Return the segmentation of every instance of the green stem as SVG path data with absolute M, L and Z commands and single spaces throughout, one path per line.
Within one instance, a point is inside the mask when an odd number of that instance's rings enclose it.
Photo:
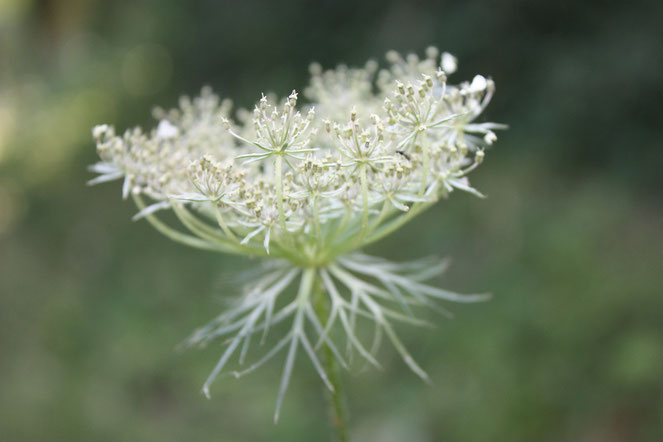
M 229 228 L 226 223 L 222 215 L 220 208 L 215 203 L 214 205 L 216 218 L 219 225 L 227 236 L 232 240 L 238 243 L 239 243 L 236 236 L 234 234 Z
M 421 197 L 423 196 L 427 186 L 429 166 L 429 158 L 428 145 L 427 140 L 425 134 L 421 137 L 422 141 L 422 152 L 423 162 L 422 166 L 423 170 L 422 176 L 422 180 L 418 196 Z
M 335 440 L 339 442 L 347 442 L 348 440 L 346 419 L 341 378 L 338 365 L 333 353 L 327 344 L 323 344 L 322 349 L 324 362 L 324 367 L 330 382 L 335 391 L 326 390 L 331 424 L 335 431 Z M 329 314 L 326 296 L 319 277 L 317 277 L 315 284 L 315 313 L 324 328 Z
M 226 246 L 209 242 L 196 237 L 179 232 L 168 226 L 162 222 L 153 214 L 145 215 L 145 219 L 158 231 L 164 235 L 177 242 L 193 247 L 209 250 L 240 254 L 235 250 L 226 248 Z M 136 204 L 141 210 L 146 207 L 141 197 L 137 195 L 132 195 Z
M 366 164 L 361 164 L 360 169 L 360 180 L 362 196 L 362 208 L 361 231 L 360 235 L 363 239 L 363 237 L 366 232 L 368 225 L 368 184 L 366 170 Z
M 287 235 L 286 234 L 285 219 L 285 214 L 283 204 L 283 187 L 282 176 L 283 160 L 282 155 L 278 154 L 275 156 L 274 171 L 276 192 L 277 206 L 279 214 L 279 220 L 283 236 Z
M 330 235 L 327 241 L 328 244 L 332 244 L 335 240 L 344 230 L 350 218 L 350 209 L 346 206 L 343 216 L 341 220 L 335 228 L 334 232 Z
M 246 245 L 242 245 L 235 239 L 234 243 L 230 238 L 222 236 L 220 231 L 199 220 L 194 216 L 184 207 L 173 203 L 172 208 L 175 214 L 182 224 L 186 227 L 193 233 L 202 239 L 235 250 L 240 254 L 247 254 L 264 257 L 268 256 L 263 249 L 257 249 L 254 247 Z
M 381 210 L 378 216 L 371 224 L 368 231 L 369 234 L 375 230 L 385 218 L 386 217 L 391 205 L 389 200 L 385 200 L 385 201 Z
M 313 212 L 315 231 L 315 236 L 319 246 L 322 239 L 321 230 L 321 226 L 319 214 L 319 210 L 318 197 L 316 194 L 313 198 L 313 206 L 314 214 Z
M 416 216 L 433 205 L 433 202 L 415 203 L 407 213 L 398 217 L 391 221 L 383 227 L 373 233 L 362 242 L 361 247 L 363 247 L 380 239 L 396 230 Z

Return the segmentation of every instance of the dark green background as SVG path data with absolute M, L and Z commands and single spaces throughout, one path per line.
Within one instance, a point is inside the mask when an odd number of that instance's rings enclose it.
M 663 47 L 661 2 L 503 1 L 410 2 L 368 1 L 87 1 L 5 0 L 0 2 L 0 441 L 182 441 L 186 440 L 271 441 L 326 440 L 328 432 L 321 384 L 305 358 L 299 359 L 279 426 L 271 423 L 281 365 L 275 362 L 243 380 L 218 379 L 208 402 L 199 390 L 221 351 L 217 346 L 178 353 L 173 349 L 191 330 L 214 315 L 234 289 L 230 276 L 254 263 L 187 249 L 161 237 L 143 222 L 131 223 L 134 206 L 121 200 L 119 184 L 86 188 L 86 166 L 96 159 L 89 128 L 105 121 L 122 129 L 135 124 L 149 125 L 152 105 L 173 106 L 181 93 L 195 94 L 204 84 L 248 107 L 264 90 L 284 94 L 306 84 L 308 62 L 360 64 L 391 49 L 422 52 L 430 43 L 459 56 L 456 82 L 480 73 L 494 77 L 498 90 L 485 118 L 510 125 L 472 179 L 488 200 L 458 193 L 369 251 L 396 260 L 435 254 L 453 256 L 454 264 L 438 285 L 463 292 L 493 291 L 495 300 L 482 305 L 450 306 L 457 318 L 451 321 L 429 314 L 440 325 L 437 330 L 398 329 L 435 384 L 428 386 L 411 374 L 390 347 L 379 354 L 387 370 L 344 374 L 352 434 L 355 441 L 663 441 L 663 188 L 661 147 Z

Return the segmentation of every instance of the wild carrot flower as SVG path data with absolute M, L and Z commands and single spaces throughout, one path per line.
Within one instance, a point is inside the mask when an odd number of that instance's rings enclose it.
M 181 98 L 178 110 L 155 110 L 157 128 L 147 133 L 136 127 L 119 136 L 108 124 L 92 129 L 101 161 L 90 168 L 100 175 L 89 183 L 123 179 L 123 198 L 132 197 L 140 210 L 133 219 L 145 219 L 159 231 L 177 242 L 206 250 L 262 258 L 265 267 L 230 308 L 194 333 L 186 343 L 198 346 L 220 338 L 228 343 L 202 390 L 208 397 L 211 383 L 237 353 L 241 364 L 256 337 L 262 345 L 271 327 L 286 324 L 286 330 L 258 361 L 233 372 L 237 377 L 250 373 L 282 351 L 287 353 L 277 403 L 277 418 L 298 350 L 307 354 L 328 389 L 335 389 L 317 353 L 323 346 L 346 368 L 353 352 L 379 368 L 375 353 L 385 336 L 410 368 L 423 379 L 428 378 L 397 336 L 394 323 L 427 324 L 413 315 L 413 307 L 441 309 L 436 301 L 474 302 L 486 299 L 486 295 L 460 295 L 424 283 L 444 271 L 446 262 L 428 259 L 401 264 L 362 254 L 361 249 L 396 230 L 456 189 L 482 196 L 469 183 L 467 175 L 483 161 L 486 147 L 494 143 L 499 124 L 476 122 L 496 89 L 493 81 L 480 75 L 454 86 L 446 78 L 456 70 L 456 58 L 429 47 L 423 60 L 412 54 L 404 58 L 392 51 L 388 55 L 389 69 L 379 70 L 374 61 L 357 70 L 342 66 L 326 72 L 317 64 L 311 67 L 312 79 L 304 94 L 308 101 L 303 105 L 296 91 L 283 99 L 262 95 L 252 113 L 241 109 L 233 119 L 230 100 L 221 100 L 206 87 L 197 99 Z M 178 229 L 159 220 L 158 211 L 171 210 L 182 225 Z M 370 343 L 358 331 L 360 323 L 372 324 L 374 333 Z

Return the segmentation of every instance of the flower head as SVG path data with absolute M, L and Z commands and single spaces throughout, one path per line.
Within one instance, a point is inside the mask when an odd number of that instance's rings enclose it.
M 295 91 L 281 101 L 262 95 L 251 112 L 239 109 L 234 120 L 230 100 L 221 100 L 206 87 L 197 99 L 181 98 L 179 108 L 171 111 L 155 110 L 158 126 L 149 133 L 134 128 L 118 136 L 112 126 L 102 125 L 92 129 L 101 161 L 91 168 L 100 175 L 90 183 L 124 179 L 123 197 L 132 196 L 139 208 L 136 218 L 144 218 L 169 238 L 190 246 L 233 254 L 270 258 L 270 264 L 235 306 L 195 333 L 188 342 L 194 345 L 230 335 L 228 346 L 205 386 L 205 390 L 239 347 L 242 362 L 253 336 L 261 333 L 263 340 L 271 326 L 285 322 L 292 324 L 289 330 L 259 362 L 236 374 L 249 373 L 285 348 L 289 349 L 278 401 L 279 406 L 288 383 L 297 348 L 306 351 L 323 380 L 331 387 L 316 354 L 318 346 L 326 345 L 344 366 L 350 363 L 337 344 L 338 334 L 345 335 L 348 354 L 355 351 L 373 365 L 379 365 L 373 356 L 383 335 L 388 338 L 416 374 L 426 377 L 397 337 L 392 322 L 399 321 L 422 325 L 411 314 L 412 307 L 438 308 L 433 300 L 474 301 L 485 298 L 478 295 L 461 296 L 422 283 L 445 268 L 431 261 L 397 264 L 360 254 L 359 249 L 390 234 L 456 188 L 481 196 L 468 182 L 468 174 L 481 164 L 501 125 L 476 121 L 494 95 L 494 82 L 478 74 L 472 81 L 450 86 L 446 77 L 456 71 L 456 58 L 429 47 L 424 58 L 388 53 L 389 68 L 378 71 L 377 63 L 369 61 L 363 69 L 339 68 L 325 72 L 318 64 L 311 67 L 312 79 L 304 94 L 311 101 L 302 107 Z M 356 323 L 369 320 L 375 326 L 375 341 L 368 347 L 356 333 Z M 165 224 L 157 217 L 158 210 L 173 210 L 184 230 Z M 281 303 L 296 280 L 299 284 L 295 296 Z M 313 307 L 320 297 L 328 313 L 321 313 Z

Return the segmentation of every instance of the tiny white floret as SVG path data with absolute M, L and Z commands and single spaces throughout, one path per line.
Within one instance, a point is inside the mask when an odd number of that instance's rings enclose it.
M 448 74 L 453 74 L 457 69 L 457 58 L 448 52 L 443 52 L 441 60 L 441 67 L 444 72 Z
M 487 81 L 486 78 L 481 75 L 476 75 L 470 85 L 470 91 L 473 92 L 480 92 L 486 89 L 487 85 Z
M 101 138 L 105 132 L 106 133 L 110 128 L 109 125 L 105 124 L 100 124 L 102 125 L 97 125 L 93 128 L 92 133 L 94 138 L 97 139 Z
M 157 137 L 160 139 L 169 139 L 177 137 L 179 134 L 179 129 L 166 120 L 161 120 L 157 128 Z

